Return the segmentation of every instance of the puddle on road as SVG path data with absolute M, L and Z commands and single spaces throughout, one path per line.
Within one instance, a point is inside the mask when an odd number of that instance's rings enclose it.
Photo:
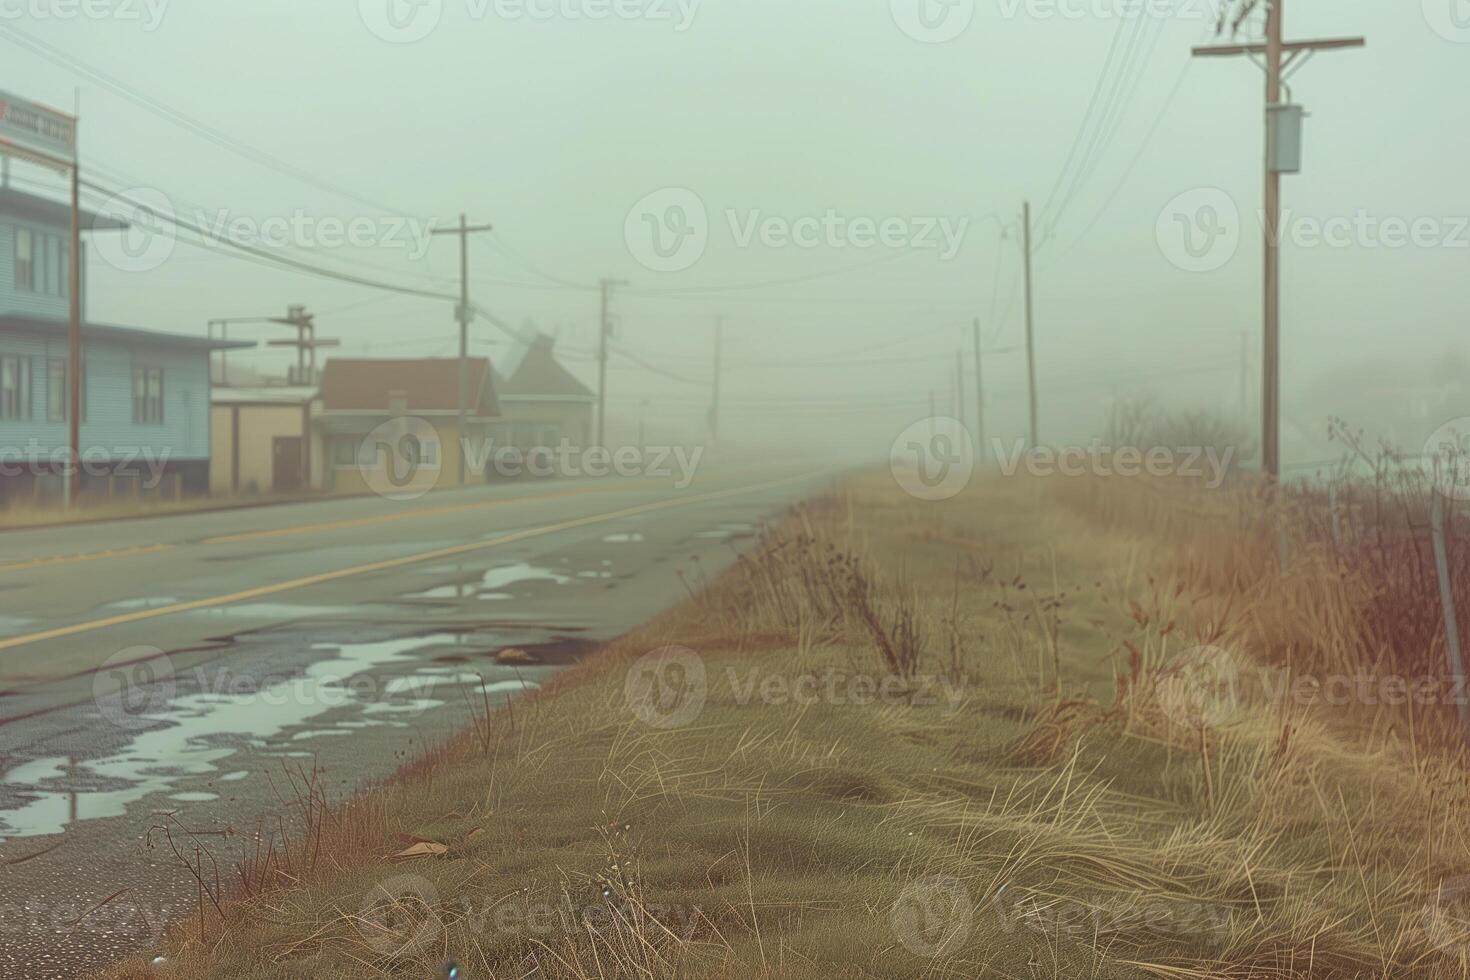
M 411 674 L 383 680 L 375 672 L 412 653 L 437 646 L 455 645 L 486 649 L 485 640 L 453 633 L 358 643 L 314 645 L 311 649 L 328 655 L 288 675 L 242 685 L 247 675 L 230 676 L 219 663 L 176 675 L 170 682 L 192 690 L 134 715 L 125 714 L 119 695 L 99 702 L 98 710 L 126 720 L 129 726 L 158 725 L 135 733 L 123 748 L 98 758 L 77 760 L 63 757 L 30 759 L 0 777 L 0 797 L 24 800 L 16 809 L 0 809 L 0 840 L 59 833 L 73 822 L 123 816 L 129 805 L 155 793 L 165 793 L 181 780 L 214 776 L 232 782 L 247 778 L 249 770 L 222 771 L 224 762 L 243 750 L 263 751 L 269 756 L 310 757 L 313 753 L 282 751 L 279 746 L 376 727 L 407 727 L 423 712 L 443 705 L 464 686 L 482 684 L 482 675 L 432 666 L 417 667 Z M 537 687 L 508 668 L 486 666 L 508 679 L 485 684 L 487 694 L 510 696 Z M 320 717 L 344 708 L 353 715 L 338 722 Z M 180 802 L 205 802 L 190 795 L 182 792 L 170 798 Z M 282 739 L 287 730 L 315 722 L 311 728 Z
M 753 524 L 725 522 L 713 529 L 697 532 L 694 537 L 700 539 L 709 539 L 726 541 L 753 537 L 757 530 Z
M 499 600 L 511 598 L 511 594 L 504 591 L 507 587 L 530 582 L 549 582 L 556 585 L 567 585 L 573 578 L 549 569 L 523 562 L 487 569 L 478 579 L 437 587 L 407 595 L 410 599 L 457 599 L 478 598 L 490 600 Z

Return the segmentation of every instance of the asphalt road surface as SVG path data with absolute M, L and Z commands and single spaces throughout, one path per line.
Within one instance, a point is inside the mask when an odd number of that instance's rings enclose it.
M 289 772 L 314 772 L 334 797 L 383 778 L 425 746 L 465 726 L 486 692 L 497 705 L 685 597 L 687 587 L 719 573 L 784 507 L 830 483 L 830 474 L 775 463 L 707 469 L 685 490 L 667 481 L 618 479 L 519 483 L 438 493 L 408 503 L 365 497 L 0 534 L 0 977 L 72 977 L 121 955 L 153 949 L 165 924 L 193 911 L 197 887 L 157 827 L 186 828 L 216 843 L 222 879 L 242 847 L 279 814 Z M 496 655 L 511 646 L 530 652 L 536 664 L 499 665 Z

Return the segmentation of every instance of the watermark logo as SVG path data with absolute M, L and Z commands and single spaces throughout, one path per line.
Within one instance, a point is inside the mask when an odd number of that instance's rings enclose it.
M 701 658 L 689 648 L 671 646 L 650 652 L 637 660 L 630 668 L 625 678 L 624 697 L 636 718 L 652 728 L 671 729 L 684 727 L 694 722 L 703 710 L 708 697 L 708 681 L 706 668 Z
M 956 39 L 966 32 L 973 22 L 976 11 L 976 0 L 890 0 L 890 9 L 894 22 L 904 34 L 917 41 L 930 44 L 942 44 Z
M 911 884 L 903 890 L 890 912 L 890 922 L 901 943 L 914 955 L 931 958 L 952 953 L 963 947 L 974 927 L 975 908 L 968 889 L 961 880 L 949 876 L 937 876 Z
M 626 243 L 630 253 L 640 264 L 655 272 L 668 273 L 684 271 L 692 267 L 703 257 L 709 242 L 710 226 L 707 208 L 698 194 L 686 188 L 669 187 L 652 192 L 635 204 L 626 217 L 624 231 Z
M 1214 646 L 1200 646 L 1183 652 L 1162 669 L 1157 683 L 1157 696 L 1160 709 L 1169 720 L 1182 727 L 1195 730 L 1219 728 L 1231 722 L 1236 716 L 1241 705 L 1241 673 L 1234 657 L 1228 650 Z
M 102 717 L 113 726 L 126 731 L 137 731 L 151 727 L 157 723 L 156 715 L 165 709 L 175 697 L 176 683 L 173 662 L 161 649 L 149 646 L 136 646 L 119 651 L 108 658 L 93 674 L 93 699 Z
M 1200 273 L 1216 271 L 1228 264 L 1238 251 L 1242 235 L 1241 216 L 1234 199 L 1223 190 L 1216 188 L 1196 188 L 1176 196 L 1161 211 L 1156 224 L 1156 241 L 1163 255 L 1172 264 L 1185 271 Z
M 896 482 L 905 492 L 918 499 L 932 502 L 953 498 L 968 486 L 973 476 L 975 465 L 974 439 L 962 421 L 949 417 L 933 417 L 915 423 L 904 430 L 894 442 L 890 457 L 890 469 Z
M 1043 478 L 1056 476 L 1071 477 L 1087 476 L 1136 478 L 1145 476 L 1159 478 L 1177 477 L 1202 481 L 1206 489 L 1219 489 L 1225 482 L 1232 468 L 1237 451 L 1235 446 L 1153 447 L 1109 447 L 1097 439 L 1087 446 L 1053 447 L 1028 447 L 1026 440 L 1017 440 L 1007 447 L 1001 439 L 993 439 L 991 448 L 1002 474 L 1009 478 L 1024 469 L 1029 475 Z
M 1437 492 L 1449 499 L 1460 501 L 1470 500 L 1470 416 L 1450 420 L 1434 431 L 1427 440 L 1420 461 L 1421 467 Z
M 373 35 L 386 42 L 398 44 L 412 43 L 424 39 L 438 27 L 443 14 L 443 0 L 359 0 L 359 14 L 363 23 Z
M 641 264 L 654 272 L 683 272 L 702 260 L 717 227 L 728 233 L 730 244 L 737 249 L 863 251 L 932 251 L 942 261 L 951 261 L 959 255 L 973 220 L 968 215 L 872 215 L 845 213 L 833 207 L 809 214 L 771 214 L 759 208 L 725 208 L 722 221 L 713 221 L 703 198 L 688 188 L 666 188 L 647 195 L 628 212 L 624 225 L 625 241 L 631 255 Z
M 159 268 L 172 256 L 177 240 L 176 215 L 172 202 L 166 194 L 156 188 L 139 187 L 123 191 L 108 198 L 97 210 L 99 215 L 126 223 L 126 229 L 93 236 L 92 244 L 99 256 L 110 265 L 123 272 L 146 272 Z
M 1470 43 L 1470 0 L 1422 0 L 1424 16 L 1431 29 L 1442 38 L 1457 43 Z
M 390 420 L 374 428 L 359 445 L 357 465 L 368 488 L 377 495 L 393 501 L 409 501 L 421 498 L 437 486 L 443 473 L 442 444 L 437 431 L 429 421 L 420 417 L 402 416 Z
M 47 21 L 70 22 L 78 20 L 101 21 L 108 20 L 129 23 L 139 23 L 144 32 L 154 32 L 160 27 L 171 0 L 0 0 L 0 21 L 20 21 L 43 22 Z
M 422 877 L 409 875 L 396 877 L 377 883 L 369 893 L 358 915 L 357 926 L 360 934 L 370 947 L 385 958 L 424 951 L 442 935 L 445 927 L 439 913 L 439 895 L 433 883 Z

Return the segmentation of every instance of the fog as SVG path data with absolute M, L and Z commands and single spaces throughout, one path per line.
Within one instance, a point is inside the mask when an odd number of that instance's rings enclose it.
M 1018 227 L 1023 200 L 1036 209 L 1035 342 L 1043 441 L 1089 440 L 1115 399 L 1152 396 L 1164 404 L 1240 416 L 1244 373 L 1247 429 L 1255 432 L 1260 373 L 1262 74 L 1245 58 L 1191 59 L 1190 47 L 1214 38 L 1213 3 L 1178 0 L 1121 18 L 1114 0 L 961 0 L 934 31 L 917 18 L 918 0 L 512 2 L 363 0 L 356 3 L 103 1 L 65 18 L 62 5 L 0 0 L 0 87 L 68 110 L 80 99 L 83 177 L 139 197 L 159 193 L 181 218 L 241 235 L 289 224 L 283 255 L 402 286 L 456 293 L 459 257 L 455 238 L 421 234 L 459 219 L 495 225 L 469 246 L 472 303 L 504 321 L 554 332 L 569 368 L 593 385 L 601 279 L 625 280 L 611 298 L 617 350 L 609 368 L 610 433 L 632 439 L 641 414 L 649 438 L 705 437 L 716 318 L 724 318 L 721 441 L 744 446 L 883 452 L 910 422 L 956 411 L 956 351 L 962 352 L 965 418 L 974 421 L 973 320 L 984 335 L 987 431 L 1000 439 L 1025 435 L 1026 398 Z M 1286 177 L 1282 312 L 1285 463 L 1306 464 L 1333 453 L 1324 436 L 1329 415 L 1410 446 L 1470 406 L 1463 364 L 1470 250 L 1470 134 L 1456 107 L 1470 87 L 1470 32 L 1452 18 L 1453 2 L 1318 2 L 1288 7 L 1288 37 L 1366 35 L 1366 49 L 1320 53 L 1291 78 L 1292 96 L 1308 109 L 1303 173 Z M 453 304 L 302 275 L 181 239 L 138 269 L 100 256 L 91 244 L 88 309 L 92 319 L 202 335 L 210 318 L 273 315 L 299 303 L 353 356 L 452 356 L 457 348 Z M 1181 245 L 1173 216 L 1220 204 L 1224 244 L 1200 261 Z M 232 366 L 280 374 L 294 354 L 265 348 L 232 356 Z M 64 195 L 62 179 L 17 163 L 11 176 L 23 188 Z M 483 318 L 472 326 L 472 352 L 495 358 L 507 335 Z M 383 240 L 340 246 L 329 225 L 365 221 Z M 144 96 L 209 128 L 179 123 L 140 106 Z M 238 336 L 281 339 L 286 332 L 245 328 Z

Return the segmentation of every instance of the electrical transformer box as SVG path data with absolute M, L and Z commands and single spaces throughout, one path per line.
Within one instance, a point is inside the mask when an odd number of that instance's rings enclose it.
M 1270 170 L 1277 173 L 1295 174 L 1301 171 L 1304 108 L 1299 105 L 1284 104 L 1267 107 L 1267 165 Z

